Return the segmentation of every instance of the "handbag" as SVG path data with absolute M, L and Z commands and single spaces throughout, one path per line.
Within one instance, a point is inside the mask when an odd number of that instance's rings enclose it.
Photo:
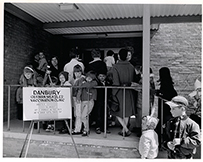
M 113 95 L 111 96 L 110 97 L 108 102 L 109 104 L 110 110 L 114 112 L 118 112 L 120 108 L 119 107 L 119 102 L 117 96 Z

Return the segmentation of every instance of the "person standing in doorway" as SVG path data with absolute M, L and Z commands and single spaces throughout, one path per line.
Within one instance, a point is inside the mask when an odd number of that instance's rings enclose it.
M 72 50 L 71 48 L 69 55 L 71 60 L 64 66 L 64 71 L 68 72 L 69 74 L 69 81 L 73 86 L 74 81 L 73 74 L 73 70 L 74 66 L 78 64 L 79 65 L 81 66 L 83 74 L 84 72 L 84 64 L 82 62 L 78 61 L 79 54 L 78 54 L 77 50 L 73 48 Z
M 110 49 L 107 53 L 107 55 L 104 59 L 105 64 L 106 62 L 107 70 L 110 71 L 111 69 L 115 63 L 115 61 L 114 56 L 113 58 L 114 52 L 111 50 Z

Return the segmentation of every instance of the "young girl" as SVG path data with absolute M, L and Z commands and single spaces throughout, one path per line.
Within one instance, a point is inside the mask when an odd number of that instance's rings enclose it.
M 75 88 L 73 88 L 73 93 L 72 91 L 73 99 L 74 110 L 75 122 L 75 128 L 72 133 L 72 135 L 81 134 L 81 128 L 82 124 L 81 119 L 81 100 L 79 96 L 77 95 L 79 95 L 78 90 L 79 92 L 79 88 L 78 87 L 82 85 L 82 84 L 85 80 L 85 78 L 82 74 L 82 67 L 78 64 L 76 65 L 75 65 L 73 69 L 73 73 L 74 81 L 73 86 L 78 86 Z
M 144 159 L 153 159 L 157 157 L 158 153 L 158 136 L 156 132 L 154 130 L 156 127 L 159 120 L 157 118 L 150 116 L 144 116 L 142 119 L 142 136 L 140 137 L 139 146 L 139 153 L 141 154 L 141 158 Z
M 16 93 L 17 109 L 17 116 L 19 120 L 22 120 L 23 118 L 23 96 L 22 92 L 23 90 L 22 86 L 23 87 L 37 86 L 37 84 L 34 69 L 33 71 L 32 65 L 29 65 L 24 67 L 23 73 L 20 77 L 19 82 L 21 86 L 17 89 Z
M 68 72 L 63 71 L 59 73 L 59 77 L 60 85 L 61 87 L 70 86 L 71 86 L 71 85 L 68 80 L 69 80 L 69 79 L 68 75 L 69 76 Z M 62 134 L 69 133 L 68 128 L 67 130 L 66 125 L 64 121 L 63 124 L 63 125 L 61 129 L 60 127 L 59 133 Z M 58 124 L 59 123 L 60 126 L 62 124 L 59 120 Z
M 34 71 L 31 65 L 27 66 L 25 66 L 23 72 L 23 73 L 20 78 L 19 82 L 21 86 L 26 87 L 33 86 L 37 86 L 37 84 Z
M 87 136 L 89 132 L 89 115 L 93 109 L 94 103 L 97 97 L 97 90 L 94 88 L 92 87 L 97 86 L 96 76 L 94 72 L 93 71 L 89 71 L 86 75 L 85 81 L 84 81 L 81 86 L 84 88 L 79 89 L 78 94 L 76 100 L 80 101 L 81 99 L 81 120 L 84 125 L 84 129 L 82 135 L 83 136 Z
M 68 80 L 69 79 L 68 76 L 69 76 L 68 72 L 63 71 L 59 73 L 59 76 L 60 86 L 71 86 L 71 85 Z

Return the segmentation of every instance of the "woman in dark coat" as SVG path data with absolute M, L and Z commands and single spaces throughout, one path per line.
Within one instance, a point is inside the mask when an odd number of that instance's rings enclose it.
M 157 94 L 160 97 L 158 101 L 158 117 L 160 120 L 157 126 L 157 132 L 159 135 L 159 142 L 161 145 L 161 124 L 163 124 L 164 125 L 167 121 L 171 119 L 172 117 L 170 110 L 170 108 L 166 103 L 165 105 L 166 100 L 169 101 L 174 97 L 178 95 L 177 94 L 176 90 L 175 90 L 173 85 L 174 83 L 171 76 L 169 68 L 165 67 L 162 67 L 159 71 L 159 79 L 158 81 L 160 85 L 159 91 L 158 89 Z M 163 98 L 164 100 L 160 99 Z
M 135 107 L 134 95 L 133 90 L 129 90 L 129 89 L 125 91 L 125 115 L 123 119 L 123 109 L 124 111 L 123 102 L 123 90 L 121 89 L 112 89 L 112 94 L 117 96 L 119 103 L 119 111 L 117 112 L 112 112 L 112 115 L 116 116 L 121 125 L 122 125 L 123 129 L 120 133 L 119 131 L 119 135 L 123 135 L 123 131 L 125 136 L 129 136 L 131 133 L 127 127 L 127 122 L 128 124 L 129 117 L 136 114 Z M 127 50 L 123 49 L 122 48 L 119 52 L 119 59 L 118 63 L 114 65 L 112 69 L 113 79 L 113 85 L 116 86 L 131 86 L 131 82 L 135 82 L 135 76 L 136 76 L 134 67 L 133 67 L 129 61 L 127 61 Z

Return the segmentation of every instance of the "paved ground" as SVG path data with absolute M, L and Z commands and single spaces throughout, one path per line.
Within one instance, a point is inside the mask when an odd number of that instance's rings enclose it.
M 77 154 L 72 143 L 60 142 L 41 141 L 35 140 L 31 140 L 27 156 L 27 158 L 77 158 Z M 137 149 L 130 148 L 112 147 L 101 146 L 89 145 L 85 145 L 77 144 L 77 148 L 79 155 L 80 158 L 140 158 L 140 156 Z M 23 144 L 24 140 L 22 139 L 18 139 L 14 138 L 4 137 L 3 140 L 3 156 L 4 158 L 9 157 L 19 157 Z M 159 158 L 163 158 L 167 155 L 164 152 L 160 153 Z M 24 158 L 24 154 L 26 149 L 25 149 L 23 155 Z
M 80 137 L 82 135 L 74 136 L 74 140 L 76 144 L 80 159 L 81 158 L 101 158 L 99 159 L 106 158 L 104 159 L 111 158 L 118 158 L 137 159 L 141 159 L 138 150 L 137 151 L 138 146 L 139 138 L 133 134 L 129 137 L 124 138 L 117 135 L 118 128 L 111 128 L 111 134 L 107 134 L 107 138 L 103 138 L 103 134 L 98 135 L 92 130 L 89 137 Z M 69 135 L 65 134 L 63 135 L 57 133 L 48 133 L 41 130 L 39 134 L 35 129 L 32 135 L 30 146 L 28 152 L 27 157 L 34 158 L 77 158 L 77 154 L 74 147 L 73 143 Z M 12 121 L 10 131 L 6 130 L 6 123 L 4 123 L 3 140 L 3 157 L 6 158 L 15 157 L 19 157 L 23 144 L 26 134 L 27 128 L 28 126 L 25 127 L 25 132 L 23 132 L 21 124 L 17 121 Z M 165 151 L 161 151 L 156 159 L 167 159 L 167 155 Z M 195 158 L 200 158 L 201 152 L 199 148 Z
M 76 152 L 72 143 L 58 142 L 41 141 L 31 140 L 30 146 L 28 152 L 27 157 L 42 158 L 40 157 L 47 158 L 77 158 L 77 156 Z M 77 145 L 77 148 L 80 158 L 139 158 L 140 156 L 137 150 L 135 149 L 112 147 L 97 146 L 91 145 Z M 4 138 L 3 141 L 3 157 L 19 157 L 21 150 L 24 141 L 21 139 L 8 138 Z

